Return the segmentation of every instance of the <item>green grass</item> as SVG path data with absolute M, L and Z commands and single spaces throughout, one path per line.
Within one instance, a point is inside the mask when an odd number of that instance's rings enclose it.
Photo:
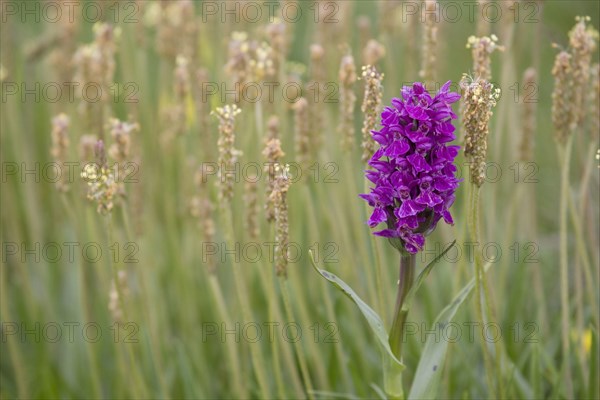
M 69 193 L 61 194 L 52 182 L 19 173 L 51 162 L 51 118 L 62 111 L 71 117 L 70 161 L 79 161 L 77 148 L 81 135 L 90 133 L 75 101 L 52 102 L 7 94 L 9 82 L 44 85 L 58 79 L 47 52 L 31 61 L 26 50 L 58 31 L 59 25 L 9 16 L 2 24 L 0 62 L 8 73 L 2 85 L 0 129 L 2 166 L 2 266 L 0 272 L 0 318 L 2 325 L 0 368 L 0 398 L 260 398 L 267 392 L 273 397 L 306 398 L 299 355 L 305 358 L 315 397 L 376 398 L 384 382 L 376 343 L 356 307 L 312 270 L 308 250 L 313 249 L 320 265 L 343 279 L 390 325 L 395 298 L 398 253 L 382 238 L 371 239 L 365 206 L 357 195 L 365 190 L 360 148 L 344 154 L 337 131 L 338 103 L 321 104 L 324 116 L 323 145 L 313 150 L 312 180 L 292 184 L 289 193 L 290 239 L 301 252 L 288 268 L 289 314 L 268 253 L 275 234 L 263 217 L 265 177 L 259 182 L 260 237 L 252 240 L 245 227 L 244 181 L 239 180 L 231 207 L 233 232 L 229 234 L 229 222 L 218 210 L 216 176 L 210 177 L 207 187 L 215 207 L 215 241 L 219 246 L 216 275 L 211 277 L 203 260 L 206 250 L 199 221 L 189 214 L 189 201 L 197 192 L 193 177 L 200 163 L 217 161 L 217 120 L 207 112 L 223 104 L 217 95 L 201 105 L 209 124 L 204 131 L 192 100 L 185 134 L 165 145 L 166 109 L 173 104 L 173 63 L 156 53 L 156 27 L 143 27 L 144 43 L 136 43 L 136 25 L 121 22 L 114 81 L 137 84 L 139 103 L 110 102 L 111 114 L 125 121 L 131 115 L 142 127 L 133 139 L 132 153 L 139 161 L 138 181 L 126 184 L 127 195 L 109 216 L 101 216 L 85 197 L 85 186 L 77 170 Z M 592 132 L 588 121 L 573 139 L 570 182 L 575 208 L 568 216 L 570 363 L 564 362 L 561 350 L 561 319 L 559 249 L 560 162 L 556 154 L 551 119 L 553 41 L 565 47 L 576 15 L 592 15 L 591 25 L 599 27 L 597 1 L 546 1 L 537 23 L 491 24 L 505 50 L 492 55 L 493 80 L 504 91 L 491 122 L 488 159 L 501 167 L 499 182 L 484 184 L 481 193 L 480 237 L 503 252 L 486 276 L 501 332 L 502 366 L 492 374 L 501 377 L 507 398 L 565 398 L 564 370 L 571 370 L 575 398 L 598 398 L 597 308 L 598 296 L 598 169 L 593 156 L 598 146 L 598 132 Z M 287 60 L 309 65 L 309 48 L 319 28 L 330 34 L 324 42 L 327 80 L 336 83 L 342 43 L 350 44 L 358 68 L 363 64 L 356 20 L 360 14 L 370 17 L 372 34 L 386 46 L 386 55 L 379 65 L 384 73 L 384 105 L 399 94 L 402 84 L 418 80 L 420 27 L 411 35 L 401 23 L 387 33 L 375 3 L 344 1 L 336 23 L 317 28 L 307 4 L 295 29 Z M 407 321 L 418 330 L 404 344 L 405 388 L 410 388 L 424 343 L 424 331 L 475 273 L 467 249 L 468 184 L 461 184 L 453 209 L 455 226 L 441 226 L 427 239 L 426 252 L 417 256 L 417 269 L 423 267 L 456 238 L 461 254 L 456 261 L 442 260 L 417 294 Z M 487 386 L 480 335 L 469 331 L 469 324 L 478 321 L 473 297 L 455 318 L 462 336 L 450 344 L 438 398 L 488 398 L 496 394 Z M 259 39 L 264 23 L 223 23 L 214 19 L 201 23 L 202 2 L 195 2 L 199 31 L 197 66 L 206 67 L 210 81 L 232 85 L 224 72 L 230 31 L 242 30 Z M 466 41 L 476 28 L 465 15 L 459 22 L 439 24 L 437 80 L 457 82 L 473 65 Z M 539 55 L 534 170 L 521 163 L 515 181 L 522 103 L 514 101 L 513 86 L 535 61 L 536 51 Z M 242 149 L 241 166 L 265 162 L 261 154 L 264 134 L 257 129 L 254 105 L 245 103 L 236 125 L 236 148 Z M 293 115 L 290 104 L 280 100 L 262 103 L 263 122 L 276 113 L 286 162 L 294 162 Z M 128 270 L 130 294 L 125 303 L 127 325 L 116 329 L 107 306 L 114 267 Z M 82 22 L 77 38 L 78 45 L 93 41 L 92 23 Z M 99 262 L 92 262 L 80 251 L 89 242 L 103 249 Z M 248 252 L 238 262 L 222 250 L 233 248 L 230 237 Z M 294 328 L 288 325 L 290 314 L 297 324 L 300 342 L 293 344 Z M 356 104 L 356 138 L 359 143 L 362 117 Z M 582 274 L 586 256 L 592 269 L 592 282 Z M 240 299 L 234 269 L 248 292 Z M 63 253 L 55 262 L 51 243 L 58 243 Z M 73 259 L 69 259 L 67 242 L 78 242 Z M 381 289 L 376 278 L 376 259 L 382 267 Z M 13 162 L 20 168 L 17 175 L 8 174 Z M 265 376 L 267 388 L 260 388 L 258 376 Z M 586 170 L 591 172 L 585 187 L 581 182 Z M 53 341 L 57 324 L 63 336 Z M 362 81 L 355 87 L 361 102 Z M 532 170 L 534 183 L 523 182 Z M 256 241 L 263 253 L 255 259 Z M 254 341 L 256 325 L 263 335 Z M 95 326 L 102 330 L 95 342 Z M 134 263 L 125 259 L 133 251 Z M 251 315 L 243 315 L 242 302 Z

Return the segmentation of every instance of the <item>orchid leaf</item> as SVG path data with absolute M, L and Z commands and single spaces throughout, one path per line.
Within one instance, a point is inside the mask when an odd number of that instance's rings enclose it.
M 388 335 L 381 319 L 379 315 L 355 293 L 351 287 L 338 277 L 332 273 L 317 267 L 312 252 L 310 252 L 310 256 L 313 267 L 319 274 L 341 291 L 356 304 L 368 323 L 374 333 L 381 348 L 385 358 L 389 358 L 397 371 L 401 371 L 405 368 L 401 361 L 396 358 L 392 351 L 388 342 Z
M 416 279 L 413 285 L 408 292 L 404 301 L 402 305 L 402 311 L 408 312 L 413 300 L 416 293 L 433 268 L 446 254 L 454 245 L 457 241 L 455 239 L 447 248 L 432 261 L 424 268 Z
M 428 337 L 418 365 L 408 399 L 426 399 L 437 398 L 437 393 L 441 377 L 442 368 L 444 364 L 449 342 L 446 340 L 437 340 L 436 335 L 428 335 Z M 451 322 L 459 308 L 470 296 L 475 286 L 475 277 L 469 281 L 469 282 L 456 296 L 449 305 L 444 308 L 437 317 L 433 325 L 434 329 L 438 327 L 444 327 Z M 484 268 L 484 274 L 489 268 L 491 263 L 487 263 Z

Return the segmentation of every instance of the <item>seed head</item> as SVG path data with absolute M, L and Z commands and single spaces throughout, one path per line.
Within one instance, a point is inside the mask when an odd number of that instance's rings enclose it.
M 218 141 L 219 159 L 219 171 L 218 175 L 219 179 L 217 183 L 219 187 L 219 198 L 220 202 L 230 203 L 233 197 L 233 186 L 235 177 L 227 171 L 232 171 L 235 167 L 238 158 L 242 153 L 234 148 L 235 136 L 234 132 L 235 124 L 235 118 L 241 111 L 235 104 L 233 105 L 227 105 L 218 108 L 212 112 L 219 119 L 219 137 Z
M 364 49 L 370 37 L 372 37 L 371 32 L 371 23 L 369 17 L 364 15 L 362 15 L 357 18 L 357 26 L 359 33 L 359 48 Z
M 435 73 L 437 46 L 437 21 L 436 23 L 437 4 L 435 0 L 426 0 L 424 11 L 424 38 L 422 44 L 422 66 L 419 75 L 425 82 L 426 87 L 430 88 L 435 83 Z
M 382 44 L 375 40 L 371 38 L 367 43 L 363 51 L 363 61 L 365 65 L 370 66 L 374 66 L 385 56 L 386 52 L 385 48 Z
M 588 91 L 589 74 L 591 63 L 592 55 L 596 48 L 596 43 L 598 39 L 598 33 L 592 26 L 586 26 L 586 22 L 590 21 L 590 17 L 576 17 L 577 23 L 569 33 L 569 43 L 572 56 L 571 64 L 572 70 L 573 101 L 574 123 L 577 128 L 581 125 L 586 111 L 584 103 L 586 94 Z
M 119 186 L 112 169 L 107 166 L 106 161 L 106 156 L 103 142 L 100 140 L 96 143 L 95 150 L 97 163 L 92 163 L 86 164 L 81 176 L 88 185 L 88 189 L 87 198 L 97 204 L 97 210 L 100 214 L 105 215 L 110 213 L 114 206 L 114 198 L 119 192 Z
M 79 156 L 82 161 L 86 163 L 93 161 L 95 156 L 95 152 L 94 149 L 97 142 L 98 142 L 98 138 L 94 135 L 89 134 L 85 134 L 80 137 L 79 144 Z
M 266 158 L 265 171 L 268 175 L 266 194 L 266 202 L 265 206 L 266 218 L 269 223 L 275 221 L 275 213 L 274 204 L 271 197 L 275 187 L 275 166 L 278 165 L 281 159 L 285 154 L 282 150 L 280 141 L 278 137 L 278 120 L 275 116 L 270 119 L 268 124 L 269 132 L 265 147 L 262 154 Z
M 247 32 L 233 32 L 229 44 L 229 55 L 225 70 L 235 83 L 238 91 L 238 99 L 241 99 L 241 94 L 247 84 L 259 82 L 271 77 L 275 76 L 276 71 L 275 66 L 275 57 L 273 49 L 266 43 L 261 43 L 255 40 L 249 40 Z
M 295 139 L 295 152 L 296 160 L 304 171 L 310 165 L 310 144 L 309 121 L 308 102 L 304 97 L 295 102 L 293 107 L 295 118 L 295 127 L 294 131 Z
M 270 197 L 275 206 L 276 237 L 275 238 L 276 243 L 275 252 L 275 267 L 277 276 L 287 276 L 288 253 L 287 255 L 289 239 L 288 214 L 287 193 L 291 183 L 289 173 L 289 166 L 282 167 L 279 163 L 275 168 L 275 182 L 274 189 Z
M 500 89 L 496 88 L 490 83 L 485 80 L 477 78 L 473 80 L 465 75 L 459 84 L 463 92 L 463 113 L 462 120 L 465 131 L 465 144 L 464 153 L 470 163 L 471 181 L 479 187 L 484 183 L 487 151 L 487 140 L 489 132 L 489 122 L 493 113 L 492 110 L 500 96 Z
M 308 99 L 310 116 L 308 122 L 310 138 L 310 142 L 315 148 L 319 148 L 323 140 L 323 121 L 324 119 L 322 102 L 324 101 L 322 90 L 323 84 L 326 79 L 325 57 L 324 59 L 325 52 L 324 48 L 319 44 L 312 44 L 310 47 L 310 82 L 307 83 L 308 90 L 315 90 L 314 96 L 309 96 Z
M 376 68 L 370 64 L 362 67 L 362 78 L 365 82 L 364 96 L 361 110 L 364 115 L 362 134 L 363 139 L 362 144 L 363 152 L 362 161 L 366 163 L 373 155 L 375 151 L 375 143 L 370 132 L 375 129 L 378 123 L 383 91 L 382 82 L 384 75 L 378 72 Z
M 498 38 L 493 34 L 489 36 L 478 37 L 474 36 L 469 36 L 466 47 L 472 49 L 473 67 L 473 71 L 475 78 L 490 81 L 492 77 L 491 62 L 491 54 L 496 50 L 504 51 L 504 47 L 497 44 Z
M 75 73 L 75 80 L 83 86 L 90 84 L 99 88 L 99 102 L 91 102 L 84 97 L 85 91 L 75 91 L 81 100 L 79 108 L 85 119 L 90 130 L 97 130 L 99 137 L 103 138 L 103 128 L 106 122 L 103 111 L 108 108 L 107 103 L 111 100 L 112 87 L 114 79 L 115 65 L 115 57 L 117 46 L 117 39 L 120 35 L 120 30 L 105 23 L 95 23 L 94 28 L 95 40 L 90 44 L 81 46 L 74 55 Z
M 191 0 L 182 0 L 178 1 L 161 1 L 157 17 L 158 19 L 156 41 L 157 50 L 160 55 L 173 62 L 178 55 L 182 55 L 189 59 L 194 59 L 197 46 L 197 40 L 198 26 L 195 20 L 194 5 Z
M 139 132 L 139 124 L 120 121 L 119 119 L 113 118 L 109 122 L 110 133 L 113 140 L 114 141 L 109 150 L 110 157 L 121 164 L 130 159 L 131 137 L 132 132 Z
M 284 61 L 289 49 L 288 27 L 285 22 L 278 18 L 274 18 L 266 27 L 266 33 L 269 40 L 270 47 L 272 48 L 273 54 L 273 63 L 274 75 L 277 76 L 279 71 L 283 66 Z
M 122 304 L 129 295 L 129 290 L 127 280 L 127 276 L 126 271 L 120 269 L 117 273 L 117 281 L 111 279 L 111 284 L 109 294 L 109 299 L 108 308 L 110 313 L 112 317 L 114 322 L 123 322 L 124 313 L 123 312 Z M 119 298 L 121 293 L 122 298 L 123 299 Z
M 567 139 L 574 130 L 576 125 L 575 111 L 573 108 L 572 95 L 573 97 L 572 78 L 572 57 L 567 51 L 561 51 L 556 57 L 552 72 L 554 79 L 554 89 L 552 95 L 552 119 L 555 131 L 555 137 L 558 142 L 562 144 L 566 143 Z
M 258 219 L 258 215 L 259 211 L 258 206 L 257 179 L 250 179 L 246 181 L 245 185 L 244 202 L 246 206 L 246 229 L 251 239 L 255 239 L 258 238 L 260 233 Z
M 52 119 L 52 130 L 51 134 L 52 142 L 51 154 L 54 159 L 54 161 L 60 165 L 61 170 L 68 158 L 69 145 L 70 143 L 68 132 L 70 123 L 70 119 L 66 114 L 62 113 Z M 62 192 L 68 191 L 68 174 L 62 173 L 60 178 L 56 185 L 58 190 Z
M 213 203 L 210 198 L 209 194 L 209 190 L 206 177 L 209 175 L 208 164 L 204 163 L 196 170 L 195 181 L 197 193 L 191 200 L 190 207 L 191 215 L 198 219 L 203 236 L 204 243 L 210 243 L 214 241 L 215 231 L 215 225 L 213 217 L 213 213 L 215 208 Z M 216 264 L 214 259 L 209 257 L 207 264 L 208 271 L 213 274 L 216 270 Z
M 356 95 L 354 91 L 354 85 L 357 79 L 356 68 L 354 64 L 354 60 L 351 54 L 347 54 L 342 58 L 339 71 L 340 89 L 340 122 L 338 128 L 339 133 L 343 136 L 341 143 L 343 148 L 350 151 L 354 146 L 355 139 L 354 110 L 356 102 Z

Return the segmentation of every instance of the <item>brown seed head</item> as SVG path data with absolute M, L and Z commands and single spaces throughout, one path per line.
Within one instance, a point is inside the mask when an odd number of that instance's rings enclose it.
M 575 111 L 573 107 L 572 97 L 573 93 L 572 82 L 572 57 L 567 51 L 561 51 L 556 57 L 552 72 L 554 79 L 554 89 L 552 95 L 552 119 L 555 131 L 555 138 L 559 143 L 564 144 L 569 136 L 574 131 L 576 124 Z
M 437 24 L 439 10 L 435 0 L 426 0 L 423 10 L 425 23 L 423 24 L 424 36 L 422 43 L 422 47 L 421 56 L 422 60 L 421 69 L 419 72 L 419 76 L 423 79 L 427 88 L 430 90 L 435 83 L 435 73 L 437 46 L 437 33 L 438 29 Z
M 365 65 L 375 65 L 385 56 L 386 52 L 385 48 L 382 44 L 375 40 L 371 38 L 367 43 L 363 51 L 363 61 Z
M 302 97 L 293 104 L 295 127 L 294 131 L 295 141 L 295 152 L 296 160 L 301 166 L 302 170 L 306 171 L 310 163 L 310 135 L 308 101 Z
M 357 97 L 354 91 L 354 85 L 357 79 L 356 69 L 353 58 L 350 53 L 342 57 L 339 73 L 340 87 L 340 122 L 338 126 L 338 131 L 342 136 L 342 147 L 347 150 L 351 150 L 354 146 L 355 138 L 354 111 Z
M 233 197 L 233 186 L 235 178 L 229 171 L 234 170 L 238 157 L 242 153 L 234 148 L 235 136 L 234 132 L 235 124 L 235 118 L 241 111 L 235 104 L 233 105 L 226 105 L 223 107 L 219 107 L 212 113 L 219 119 L 219 137 L 218 141 L 219 159 L 219 171 L 218 175 L 219 179 L 217 183 L 219 187 L 219 200 L 223 203 L 230 203 Z
M 375 151 L 375 143 L 370 132 L 374 130 L 379 122 L 379 117 L 381 105 L 383 90 L 382 82 L 384 75 L 378 72 L 376 68 L 370 64 L 362 67 L 362 79 L 365 83 L 363 103 L 361 109 L 364 115 L 362 134 L 363 139 L 362 144 L 363 151 L 362 160 L 366 163 L 371 158 Z
M 52 141 L 51 154 L 55 162 L 59 164 L 62 168 L 68 159 L 68 154 L 70 141 L 68 132 L 70 123 L 70 119 L 66 114 L 62 113 L 52 119 L 52 128 L 51 137 Z M 67 173 L 62 173 L 60 178 L 57 182 L 56 185 L 59 191 L 64 192 L 68 191 L 68 187 L 69 177 Z
M 489 36 L 480 37 L 472 36 L 469 37 L 466 47 L 472 49 L 473 67 L 473 73 L 476 78 L 490 81 L 492 77 L 491 62 L 491 54 L 496 50 L 504 51 L 504 47 L 497 45 L 498 38 L 493 34 Z
M 572 55 L 572 59 L 571 63 L 572 69 L 573 102 L 574 122 L 577 128 L 581 125 L 586 112 L 586 108 L 584 104 L 586 95 L 588 92 L 589 72 L 591 64 L 592 56 L 596 48 L 596 43 L 598 39 L 598 32 L 592 27 L 585 24 L 590 21 L 590 17 L 576 17 L 577 23 L 569 33 L 569 38 L 570 52 Z
M 465 142 L 464 153 L 470 164 L 471 178 L 471 182 L 479 187 L 484 183 L 485 175 L 487 148 L 487 140 L 489 132 L 489 122 L 492 115 L 492 110 L 495 106 L 500 94 L 500 89 L 494 88 L 494 85 L 482 79 L 474 79 L 464 76 L 460 84 L 463 93 L 462 98 L 464 104 L 462 109 L 463 113 L 462 120 L 465 131 Z
M 275 210 L 271 195 L 275 187 L 275 166 L 279 164 L 280 160 L 284 157 L 285 153 L 282 150 L 280 140 L 276 137 L 272 137 L 267 140 L 265 148 L 262 154 L 267 159 L 264 169 L 268 176 L 266 192 L 266 205 L 265 203 L 266 218 L 268 222 L 273 222 L 275 218 Z
M 283 167 L 278 164 L 275 169 L 276 176 L 274 189 L 271 195 L 271 198 L 275 206 L 275 211 L 276 233 L 275 239 L 276 243 L 275 252 L 275 268 L 277 276 L 287 276 L 287 267 L 289 255 L 287 254 L 289 239 L 287 193 L 291 183 L 289 172 L 289 166 Z

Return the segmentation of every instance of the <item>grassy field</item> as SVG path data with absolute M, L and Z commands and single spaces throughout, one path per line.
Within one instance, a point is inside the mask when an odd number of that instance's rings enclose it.
M 422 3 L 417 1 L 128 1 L 0 1 L 1 159 L 2 262 L 0 272 L 0 398 L 385 398 L 388 392 L 377 339 L 354 303 L 314 271 L 310 260 L 344 280 L 380 317 L 386 332 L 392 324 L 398 279 L 399 253 L 365 224 L 372 210 L 357 196 L 367 190 L 361 131 L 372 106 L 362 110 L 366 80 L 361 77 L 362 65 L 373 64 L 382 75 L 383 107 L 401 95 L 402 86 L 424 80 L 432 93 L 449 79 L 455 92 L 464 74 L 476 74 L 469 36 L 496 36 L 498 49 L 491 54 L 491 82 L 502 91 L 489 124 L 486 177 L 477 208 L 473 208 L 468 164 L 461 148 L 456 162 L 461 183 L 451 210 L 455 225 L 440 223 L 416 257 L 416 275 L 455 239 L 457 243 L 441 258 L 414 297 L 403 336 L 401 383 L 407 397 L 414 381 L 436 389 L 434 398 L 598 398 L 599 209 L 597 32 L 590 32 L 591 47 L 588 61 L 568 37 L 579 16 L 590 16 L 587 27 L 598 27 L 598 1 L 499 1 Z M 485 263 L 490 268 L 448 324 L 435 324 L 436 318 Z M 575 59 L 561 87 L 552 73 L 556 55 L 563 49 Z M 431 382 L 417 367 L 430 359 L 425 344 L 445 352 Z M 464 98 L 454 104 L 457 145 L 465 146 Z M 287 195 L 270 167 L 273 160 L 290 165 Z M 571 113 L 576 117 L 567 132 L 556 128 Z M 242 110 L 235 117 L 218 108 L 235 104 Z M 469 231 L 472 217 L 479 220 L 479 236 Z M 277 156 L 276 136 L 285 155 Z

